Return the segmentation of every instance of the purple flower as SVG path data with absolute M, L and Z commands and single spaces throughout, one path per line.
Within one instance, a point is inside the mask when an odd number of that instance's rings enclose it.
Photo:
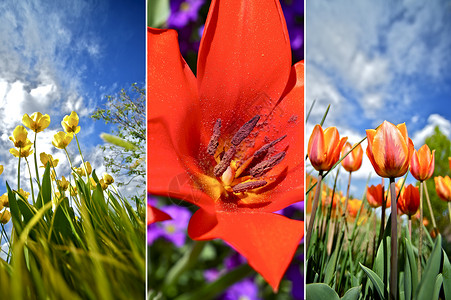
M 198 12 L 202 5 L 204 4 L 205 0 L 171 0 L 170 5 L 171 13 L 167 21 L 170 28 L 181 28 L 187 25 L 189 21 L 194 21 L 198 16 Z
M 296 61 L 304 59 L 304 4 L 303 0 L 282 0 L 281 3 L 282 9 L 284 13 L 285 18 L 289 34 L 292 51 Z
M 230 256 L 229 256 L 224 260 L 224 264 L 227 270 L 230 270 L 238 266 L 247 262 L 246 258 L 245 258 L 240 254 L 238 252 L 234 251 L 234 253 Z
M 258 288 L 254 281 L 251 278 L 247 278 L 231 286 L 225 293 L 222 299 L 229 300 L 257 300 L 259 299 L 258 294 Z
M 286 278 L 292 282 L 292 293 L 293 299 L 298 300 L 304 299 L 304 280 L 303 273 L 301 273 L 301 261 L 303 261 L 304 257 L 302 254 L 292 260 L 294 261 L 292 263 L 289 267 L 286 273 Z
M 173 243 L 176 247 L 181 247 L 184 245 L 186 237 L 186 231 L 191 214 L 189 210 L 183 207 L 173 205 L 160 208 L 160 209 L 168 214 L 172 217 L 172 220 L 168 220 L 163 222 L 155 223 L 148 226 L 147 232 L 147 236 L 148 244 L 150 244 L 158 238 L 162 238 Z

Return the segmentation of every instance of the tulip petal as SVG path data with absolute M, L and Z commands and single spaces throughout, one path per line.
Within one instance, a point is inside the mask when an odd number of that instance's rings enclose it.
M 166 213 L 152 206 L 148 205 L 147 206 L 147 225 L 149 225 L 153 223 L 168 220 L 172 218 Z
M 263 276 L 276 292 L 283 275 L 292 259 L 295 252 L 303 236 L 303 222 L 289 219 L 281 215 L 259 212 L 250 213 L 236 212 L 217 212 L 217 215 L 210 214 L 201 209 L 192 216 L 188 228 L 188 233 L 190 237 L 196 240 L 208 240 L 218 238 L 222 239 L 228 243 L 240 253 L 248 259 L 248 263 L 259 273 Z
M 199 94 L 202 104 L 202 119 L 209 123 L 219 118 L 230 121 L 230 124 L 222 124 L 226 128 L 234 123 L 243 124 L 258 113 L 259 107 L 264 106 L 273 107 L 275 102 L 279 99 L 286 85 L 290 73 L 291 63 L 291 54 L 289 38 L 284 17 L 279 2 L 271 0 L 253 1 L 231 0 L 224 1 L 214 0 L 211 4 L 200 46 L 197 71 Z
M 148 28 L 148 66 L 147 75 L 148 89 L 147 94 L 149 103 L 148 108 L 148 157 L 147 161 L 148 177 L 148 192 L 161 195 L 178 197 L 199 205 L 208 204 L 212 200 L 195 187 L 191 175 L 201 173 L 197 164 L 199 153 L 200 138 L 199 117 L 196 79 L 180 54 L 177 39 L 177 33 L 172 30 L 161 30 Z

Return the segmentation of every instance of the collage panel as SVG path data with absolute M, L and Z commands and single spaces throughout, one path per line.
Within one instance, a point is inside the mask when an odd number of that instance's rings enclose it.
M 451 299 L 450 255 L 451 249 L 451 109 L 449 100 L 451 96 L 451 7 L 448 1 L 423 2 L 419 1 L 398 2 L 384 1 L 306 1 L 306 105 L 307 113 L 305 142 L 307 146 L 306 175 L 306 273 L 306 299 Z
M 304 3 L 298 0 L 216 1 L 195 0 L 191 1 L 148 1 L 148 24 L 147 35 L 148 145 L 147 151 L 148 193 L 147 269 L 148 299 L 304 299 L 304 222 L 304 47 Z
M 0 245 L 0 299 L 145 299 L 146 293 L 146 219 L 146 165 L 145 22 L 145 1 L 61 1 L 40 0 L 36 1 L 0 1 Z

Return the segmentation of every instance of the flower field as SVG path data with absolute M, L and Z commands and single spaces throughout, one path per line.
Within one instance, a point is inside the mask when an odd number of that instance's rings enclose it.
M 320 123 L 314 127 L 308 141 L 308 159 L 315 171 L 307 175 L 307 211 L 308 225 L 306 241 L 306 299 L 402 299 L 449 299 L 451 295 L 451 266 L 449 260 L 449 252 L 445 251 L 449 238 L 449 222 L 444 228 L 445 240 L 437 227 L 430 195 L 435 194 L 443 201 L 448 202 L 448 210 L 442 214 L 449 217 L 451 212 L 449 171 L 438 175 L 435 169 L 437 154 L 448 149 L 430 149 L 426 143 L 416 150 L 404 123 L 396 125 L 386 121 L 376 128 L 366 130 L 366 137 L 351 146 L 346 137 L 341 138 L 336 127 L 323 129 Z M 382 184 L 367 186 L 356 198 L 350 194 L 352 173 L 360 168 L 363 159 L 368 158 Z M 337 189 L 337 179 L 341 171 L 349 173 L 347 188 L 344 193 Z M 418 181 L 414 184 L 407 184 L 406 179 L 409 173 Z M 427 181 L 435 181 L 435 190 L 427 190 Z M 366 140 L 368 145 L 364 155 L 361 143 Z M 328 175 L 332 178 L 327 185 L 322 182 Z M 423 217 L 427 209 L 430 220 Z
M 77 136 L 81 129 L 76 111 L 66 115 L 61 122 L 62 130 L 55 134 L 51 142 L 53 146 L 64 153 L 70 166 L 70 172 L 62 175 L 58 166 L 61 161 L 46 153 L 36 154 L 36 137 L 50 125 L 50 117 L 37 112 L 30 115 L 24 114 L 21 125 L 17 125 L 10 138 L 14 147 L 10 149 L 11 157 L 17 159 L 17 182 L 6 182 L 7 191 L 0 199 L 2 257 L 0 261 L 0 288 L 3 299 L 139 299 L 145 296 L 145 232 L 144 228 L 145 210 L 142 206 L 133 207 L 115 188 L 113 177 L 106 173 L 101 177 L 92 169 L 91 164 L 83 159 L 82 148 Z M 79 167 L 73 166 L 70 147 L 78 150 L 82 163 Z M 38 168 L 43 168 L 45 172 L 41 175 Z M 30 166 L 30 161 L 34 162 L 34 171 Z M 42 165 L 38 167 L 38 156 Z M 29 184 L 25 183 L 25 178 L 29 178 Z

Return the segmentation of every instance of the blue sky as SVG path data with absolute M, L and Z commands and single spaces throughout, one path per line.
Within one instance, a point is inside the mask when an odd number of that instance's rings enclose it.
M 348 136 L 348 141 L 354 143 L 365 137 L 365 129 L 374 128 L 386 120 L 396 124 L 405 122 L 416 149 L 422 146 L 425 138 L 432 133 L 434 127 L 438 125 L 443 133 L 451 137 L 451 1 L 445 1 L 367 1 L 306 1 L 306 111 L 316 98 L 316 103 L 306 127 L 306 142 L 309 137 L 315 124 L 320 122 L 328 104 L 332 106 L 323 127 L 336 126 L 342 136 Z M 358 198 L 362 197 L 366 181 L 370 172 L 372 177 L 370 184 L 381 183 L 365 154 L 362 169 L 354 173 L 351 194 Z M 345 191 L 348 173 L 342 171 L 339 181 L 341 190 Z M 414 182 L 414 178 L 410 176 L 408 182 Z M 364 150 L 367 144 L 363 142 Z
M 51 118 L 51 123 L 48 129 L 38 135 L 38 154 L 45 151 L 60 159 L 60 164 L 57 169 L 58 174 L 67 176 L 69 169 L 63 152 L 53 147 L 51 141 L 54 134 L 62 129 L 60 123 L 63 117 L 74 110 L 79 114 L 81 129 L 79 136 L 84 158 L 90 162 L 100 175 L 104 172 L 102 151 L 98 151 L 98 146 L 104 142 L 98 137 L 101 132 L 110 132 L 111 128 L 100 121 L 94 122 L 90 117 L 93 111 L 104 103 L 106 95 L 116 94 L 122 88 L 128 88 L 134 82 L 145 84 L 145 36 L 146 32 L 145 1 L 109 1 L 105 0 L 93 1 L 73 0 L 55 1 L 4 1 L 0 2 L 0 162 L 6 170 L 0 177 L 0 195 L 6 191 L 5 181 L 9 182 L 13 188 L 17 186 L 17 160 L 8 151 L 13 145 L 9 138 L 17 125 L 21 125 L 21 120 L 24 113 L 30 114 L 36 111 L 49 114 Z M 69 147 L 69 152 L 76 165 L 81 163 L 74 141 Z M 28 177 L 24 177 L 22 185 L 29 186 Z M 22 173 L 27 174 L 25 165 L 22 165 Z M 29 131 L 29 139 L 34 138 L 34 133 Z

